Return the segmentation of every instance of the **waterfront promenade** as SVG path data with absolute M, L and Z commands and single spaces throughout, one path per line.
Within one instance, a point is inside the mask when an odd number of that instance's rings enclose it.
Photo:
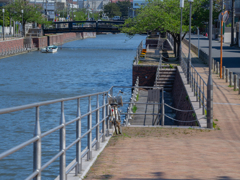
M 230 44 L 226 43 L 223 43 L 223 66 L 227 66 L 225 67 L 230 69 L 228 70 L 238 74 L 239 78 L 240 76 L 240 59 L 239 61 L 240 48 L 236 47 L 230 47 Z M 216 40 L 213 40 L 212 43 L 212 58 L 217 61 L 220 62 L 220 42 Z M 199 46 L 200 44 L 200 49 L 207 54 L 209 53 L 209 42 L 207 37 L 200 35 L 200 41 Z M 196 35 L 192 35 L 191 38 L 191 43 L 197 47 L 198 47 L 198 36 Z M 186 35 L 185 39 L 189 40 L 188 35 Z
M 173 128 L 169 129 L 165 128 L 137 128 L 131 127 L 123 128 L 123 136 L 113 136 L 105 150 L 101 154 L 96 162 L 91 168 L 85 179 L 174 179 L 217 179 L 221 180 L 226 179 L 239 179 L 240 175 L 239 167 L 240 161 L 240 96 L 237 91 L 233 91 L 233 88 L 229 87 L 225 80 L 220 79 L 217 74 L 213 74 L 213 118 L 216 125 L 216 130 L 177 129 Z M 207 83 L 208 71 L 207 66 L 201 62 L 193 52 L 193 64 Z M 182 48 L 187 56 L 187 46 Z

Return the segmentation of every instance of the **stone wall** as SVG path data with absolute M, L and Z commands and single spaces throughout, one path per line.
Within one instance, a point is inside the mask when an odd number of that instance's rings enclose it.
M 28 48 L 32 43 L 32 47 L 34 45 L 38 48 L 47 47 L 45 46 L 56 44 L 54 45 L 59 45 L 70 41 L 79 39 L 92 38 L 96 37 L 96 33 L 94 32 L 84 32 L 82 33 L 67 33 L 51 35 L 39 37 L 35 37 L 31 38 L 29 37 L 12 40 L 8 40 L 0 42 L 0 53 L 4 51 L 11 50 L 11 48 L 13 49 L 26 47 L 27 44 Z
M 48 45 L 48 41 L 47 36 L 44 36 L 40 37 L 32 38 L 32 40 L 35 46 L 38 48 L 46 47 Z
M 132 72 L 132 84 L 134 87 L 137 77 L 139 77 L 139 86 L 153 86 L 154 84 L 155 79 L 156 75 L 157 67 L 159 66 L 153 65 L 133 65 Z
M 192 106 L 189 99 L 188 94 L 186 90 L 180 75 L 178 69 L 177 69 L 174 82 L 172 93 L 173 99 L 173 107 L 174 107 L 181 110 L 191 110 L 192 108 Z M 183 121 L 189 121 L 197 119 L 194 113 L 195 112 L 184 112 L 176 111 L 176 117 L 175 119 Z M 197 126 L 197 123 L 195 122 L 177 122 L 178 125 L 183 126 Z
M 16 48 L 14 49 L 19 48 L 17 49 L 25 47 L 24 46 L 24 38 L 20 38 L 20 39 L 13 40 L 9 40 L 0 42 L 0 52 L 7 51 L 7 50 L 11 50 L 12 47 L 12 49 Z
M 203 62 L 207 63 L 209 66 L 209 59 L 207 58 L 209 58 L 208 54 L 203 51 L 200 49 L 199 52 L 199 56 L 202 61 L 203 59 Z M 194 53 L 198 55 L 198 47 L 194 46 L 196 45 L 191 44 L 191 49 Z M 189 41 L 185 39 L 182 41 L 186 46 L 189 46 Z

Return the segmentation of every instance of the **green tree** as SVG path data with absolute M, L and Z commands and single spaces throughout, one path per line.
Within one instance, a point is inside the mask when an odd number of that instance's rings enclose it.
M 173 37 L 175 42 L 178 46 L 178 51 L 179 53 L 180 33 L 180 16 L 181 12 L 179 6 L 179 0 L 152 0 L 154 1 L 149 1 L 149 2 L 145 7 L 141 7 L 139 10 L 138 14 L 135 18 L 131 18 L 126 20 L 123 29 L 122 27 L 122 32 L 126 33 L 131 35 L 144 33 L 149 32 L 166 32 L 170 33 Z M 189 3 L 185 3 L 185 6 L 183 10 L 183 19 L 187 19 L 189 15 Z M 183 37 L 181 38 L 184 38 L 188 30 L 188 26 L 189 25 L 184 22 L 182 27 L 183 31 Z
M 110 2 L 104 6 L 104 13 L 106 13 L 108 17 L 113 18 L 111 17 L 117 16 L 121 16 L 121 14 L 120 9 L 118 5 L 114 3 L 110 3 Z
M 202 1 L 197 1 L 193 3 L 194 8 L 195 6 L 195 11 L 193 15 L 193 19 L 192 26 L 196 26 L 202 28 L 204 27 L 204 23 L 202 22 L 208 22 L 209 18 L 209 0 L 200 0 Z M 220 4 L 219 0 L 214 0 L 213 3 L 213 20 L 218 19 L 218 16 L 221 11 L 221 2 Z
M 4 24 L 5 28 L 7 26 L 9 26 L 10 22 L 10 14 L 8 10 L 9 9 L 5 9 L 4 16 Z M 0 14 L 0 25 L 3 26 L 3 16 L 2 9 L 5 7 L 1 7 L 3 8 L 0 10 L 1 11 Z
M 179 0 L 149 0 L 149 3 L 144 7 L 140 8 L 137 17 L 126 20 L 121 32 L 131 35 L 144 33 L 149 32 L 167 32 L 171 34 L 174 39 L 174 50 L 177 46 L 178 51 L 174 54 L 179 57 L 180 31 L 180 22 L 181 10 L 179 6 L 180 2 Z M 182 30 L 183 34 L 182 39 L 184 38 L 189 29 L 189 5 L 188 0 L 185 0 L 185 5 L 183 9 L 183 21 Z M 194 1 L 193 5 L 192 14 L 197 14 L 198 10 L 205 7 L 204 12 L 207 8 L 207 4 L 208 0 L 200 0 L 198 1 Z M 207 12 L 198 16 L 198 22 L 202 22 L 205 19 L 207 22 L 209 14 Z M 192 24 L 195 25 L 194 22 L 192 17 Z
M 74 12 L 76 22 L 77 21 L 86 21 L 87 17 L 86 10 L 82 10 Z
M 128 0 L 129 1 L 124 0 L 126 1 L 119 1 L 116 3 L 118 6 L 122 15 L 122 17 L 128 17 L 128 8 L 132 7 L 131 6 L 131 2 Z
M 43 11 L 42 7 L 38 5 L 35 6 L 29 3 L 28 1 L 24 0 L 17 0 L 19 1 L 15 1 L 8 5 L 4 7 L 9 10 L 12 15 L 13 20 L 21 22 L 23 21 L 23 27 L 25 27 L 25 24 L 28 23 L 35 22 L 41 24 L 51 24 L 51 22 L 48 22 L 44 16 L 41 12 Z M 25 31 L 25 28 L 23 28 L 23 31 Z M 23 10 L 23 13 L 20 11 Z M 22 33 L 25 34 L 25 32 Z

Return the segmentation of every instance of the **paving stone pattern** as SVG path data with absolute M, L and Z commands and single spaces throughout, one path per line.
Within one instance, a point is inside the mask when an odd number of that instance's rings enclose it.
M 96 162 L 93 166 L 85 179 L 119 179 L 123 180 L 130 179 L 136 179 L 145 180 L 150 179 L 155 180 L 175 180 L 179 179 L 204 180 L 208 179 L 219 180 L 240 180 L 240 96 L 237 91 L 233 91 L 233 88 L 228 87 L 226 82 L 213 73 L 213 118 L 220 130 L 202 130 L 182 129 L 168 128 L 170 129 L 152 128 L 123 128 L 124 136 L 116 136 L 112 137 L 107 147 L 101 154 Z M 198 59 L 194 65 L 203 78 L 207 81 L 208 74 L 208 69 L 205 64 L 201 64 Z

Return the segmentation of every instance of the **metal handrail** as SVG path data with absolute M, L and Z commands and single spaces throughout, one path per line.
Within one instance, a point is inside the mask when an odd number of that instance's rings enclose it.
M 156 73 L 154 86 L 157 86 L 157 81 L 159 78 L 159 74 L 162 64 L 162 57 L 160 54 L 160 58 L 158 66 Z
M 131 96 L 129 105 L 127 111 L 124 122 L 125 127 L 126 126 L 128 126 L 129 122 L 129 120 L 133 119 L 132 118 L 133 113 L 132 111 L 133 105 L 135 105 L 136 100 L 137 102 L 137 98 L 139 91 L 139 77 L 137 77 L 135 85 L 133 89 L 132 96 Z M 123 114 L 122 112 L 121 114 Z
M 208 88 L 203 86 L 207 86 L 207 84 L 201 76 L 197 71 L 193 65 L 191 64 L 189 72 L 190 76 L 189 80 L 190 86 L 191 87 L 194 94 L 195 97 L 196 95 L 196 101 L 199 101 L 199 108 L 202 108 L 202 112 L 203 116 L 204 114 L 206 115 L 207 108 L 205 104 L 206 104 L 207 100 L 207 99 L 205 95 L 205 90 Z M 185 75 L 186 77 L 187 75 L 187 59 L 184 53 L 182 51 L 182 55 L 181 66 Z
M 77 157 L 75 166 L 70 168 L 76 168 L 76 174 L 80 173 L 81 167 L 82 167 L 81 160 L 81 142 L 82 138 L 88 135 L 88 146 L 87 144 L 88 152 L 88 160 L 91 159 L 92 149 L 92 145 L 95 145 L 100 142 L 100 137 L 104 142 L 106 130 L 109 131 L 108 116 L 108 104 L 106 100 L 106 94 L 112 92 L 113 88 L 112 86 L 108 91 L 105 91 L 97 93 L 79 96 L 48 101 L 47 101 L 9 108 L 1 109 L 0 114 L 4 114 L 28 109 L 32 108 L 36 108 L 36 114 L 35 127 L 34 137 L 27 141 L 0 154 L 0 160 L 10 155 L 31 144 L 34 146 L 33 151 L 33 165 L 34 169 L 32 174 L 31 174 L 25 179 L 40 178 L 41 176 L 41 172 L 58 158 L 60 157 L 60 166 L 62 170 L 60 173 L 60 179 L 66 179 L 66 174 L 70 171 L 66 171 L 66 151 L 75 145 L 79 148 L 76 151 Z M 61 102 L 61 112 L 60 125 L 41 134 L 39 115 L 39 110 L 41 106 L 58 103 Z M 46 136 L 58 130 L 60 130 L 60 148 L 59 152 L 46 163 L 43 165 L 41 165 L 41 139 Z M 65 122 L 64 108 L 64 102 L 71 100 L 77 100 L 77 117 L 72 120 Z M 66 147 L 66 126 L 77 121 L 76 132 L 78 136 L 71 144 Z M 88 97 L 88 113 L 81 115 L 80 110 L 80 99 Z M 88 130 L 81 136 L 81 118 L 88 116 Z M 91 99 L 93 96 L 97 96 L 97 105 L 95 109 L 91 110 Z M 92 113 L 97 113 L 96 120 L 97 123 L 92 127 Z M 93 129 L 96 129 L 96 139 L 97 143 L 93 143 L 92 138 L 92 133 Z M 103 98 L 102 106 L 99 106 L 99 96 L 102 96 Z M 99 113 L 102 108 L 102 116 L 101 121 Z M 102 124 L 102 128 L 100 132 L 100 124 Z

